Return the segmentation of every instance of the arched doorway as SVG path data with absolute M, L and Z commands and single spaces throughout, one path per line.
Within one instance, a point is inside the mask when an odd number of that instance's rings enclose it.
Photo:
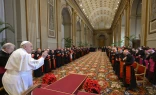
M 61 30 L 62 34 L 61 32 L 62 36 L 62 47 L 64 47 L 64 42 L 65 44 L 64 40 L 65 42 L 64 38 L 71 38 L 71 18 L 68 8 L 63 8 L 62 13 L 62 21 Z
M 80 21 L 77 21 L 76 28 L 76 46 L 80 46 L 79 45 L 81 42 L 81 28 Z
M 141 16 L 142 4 L 142 0 L 134 0 L 132 4 L 131 10 L 130 23 L 131 21 L 130 28 L 130 36 L 133 37 L 133 34 L 136 38 L 137 42 L 136 46 L 134 43 L 132 43 L 133 45 L 133 47 L 137 47 L 140 46 L 140 42 L 141 36 L 140 37 L 141 33 Z
M 103 47 L 105 43 L 104 44 L 105 40 L 105 35 L 102 34 L 98 36 L 98 41 L 99 45 L 97 46 L 102 47 Z

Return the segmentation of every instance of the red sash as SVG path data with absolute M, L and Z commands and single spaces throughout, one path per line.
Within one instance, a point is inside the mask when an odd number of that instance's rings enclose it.
M 44 72 L 44 64 L 42 67 L 42 72 Z
M 126 78 L 126 83 L 129 84 L 130 84 L 131 74 L 131 66 L 126 66 L 126 76 L 125 80 Z
M 120 61 L 120 78 L 123 78 L 123 66 L 124 62 L 122 61 Z
M 53 57 L 53 63 L 55 69 L 56 67 L 56 63 L 54 58 Z
M 48 63 L 49 61 L 50 70 L 52 68 L 51 64 L 51 60 L 49 59 Z
M 137 67 L 137 63 L 134 62 L 132 65 L 128 66 L 126 66 L 126 76 L 125 80 L 126 78 L 126 83 L 129 84 L 130 84 L 131 78 L 131 66 L 135 69 Z
M 4 67 L 0 67 L 0 74 L 1 74 L 5 73 L 6 69 Z
M 114 60 L 113 58 L 112 63 L 114 66 Z
M 57 54 L 57 56 L 60 56 L 62 54 Z
M 114 57 L 115 58 L 113 54 L 112 59 L 112 63 L 114 66 L 114 59 L 115 61 Z

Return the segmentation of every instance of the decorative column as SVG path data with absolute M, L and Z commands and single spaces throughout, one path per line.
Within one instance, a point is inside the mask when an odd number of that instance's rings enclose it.
M 71 37 L 73 40 L 73 45 L 76 45 L 76 10 L 75 12 L 73 8 L 72 11 L 73 11 L 72 14 L 73 14 L 72 17 L 72 37 Z
M 85 42 L 84 41 L 84 23 L 85 22 L 81 21 L 81 43 Z
M 14 3 L 16 7 L 15 9 L 16 13 L 14 14 L 15 16 L 14 20 L 15 18 L 15 37 L 18 37 L 14 39 L 17 39 L 17 43 L 16 46 L 19 47 L 20 47 L 20 43 L 25 40 L 28 40 L 26 28 L 26 6 L 25 8 L 26 3 L 25 0 L 14 0 Z
M 87 34 L 88 38 L 88 46 L 90 46 L 90 45 L 91 33 L 89 32 L 91 32 L 89 28 L 88 35 Z
M 149 4 L 148 0 L 142 0 L 142 10 L 141 14 L 142 12 L 141 23 L 141 30 L 142 30 L 140 35 L 141 37 L 141 46 L 146 45 L 147 35 L 148 28 L 147 30 L 148 26 L 148 2 Z
M 76 42 L 76 46 L 79 46 L 79 44 L 81 41 L 81 30 L 77 30 L 76 35 L 76 39 L 77 37 Z
M 115 44 L 117 40 L 116 39 L 116 34 L 117 30 L 115 29 L 117 29 L 117 25 L 116 24 L 114 31 L 113 29 L 114 36 L 113 34 L 114 40 L 113 44 L 114 42 Z
M 121 46 L 121 39 L 122 41 L 121 36 L 121 19 L 122 21 L 121 17 L 121 15 L 118 22 L 118 43 L 119 41 L 118 46 Z
M 86 39 L 87 47 L 89 42 L 88 40 L 89 36 L 88 38 L 89 34 L 89 28 L 87 26 L 86 35 Z
M 84 32 L 84 44 L 86 44 L 86 37 L 87 31 L 87 27 L 85 25 Z
M 129 37 L 130 35 L 129 34 L 130 30 L 129 32 L 130 28 L 130 1 L 128 0 L 126 6 L 125 11 L 126 9 L 125 13 L 126 11 L 126 19 L 125 32 L 125 36 Z M 128 46 L 129 45 L 129 41 L 125 40 L 125 45 Z

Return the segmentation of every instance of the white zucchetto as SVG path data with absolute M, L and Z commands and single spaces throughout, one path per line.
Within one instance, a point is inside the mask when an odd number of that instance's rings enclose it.
M 24 41 L 19 45 L 21 46 L 27 43 L 31 43 L 28 41 Z

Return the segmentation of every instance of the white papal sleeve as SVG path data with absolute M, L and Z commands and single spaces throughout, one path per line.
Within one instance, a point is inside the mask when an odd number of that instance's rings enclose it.
M 36 60 L 32 58 L 31 59 L 29 62 L 29 66 L 34 70 L 39 68 L 40 67 L 44 64 L 44 58 L 42 56 L 40 59 Z

